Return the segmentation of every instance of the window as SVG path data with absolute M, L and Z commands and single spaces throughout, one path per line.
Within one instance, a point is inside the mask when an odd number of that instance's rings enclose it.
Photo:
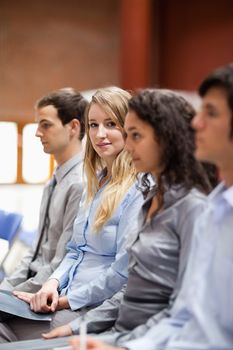
M 44 183 L 50 176 L 53 169 L 54 163 L 50 155 L 44 153 L 43 148 L 39 139 L 35 135 L 37 124 L 32 123 L 32 124 L 21 125 L 14 122 L 0 122 L 0 184 L 26 183 L 31 184 Z
M 36 127 L 37 129 L 37 124 L 27 124 L 23 129 L 22 139 L 23 141 L 22 146 L 23 150 L 22 153 L 23 157 L 22 162 L 22 176 L 24 181 L 28 183 L 33 183 L 44 182 L 49 178 L 50 174 L 50 156 L 44 153 L 39 138 L 35 137 Z
M 17 179 L 17 155 L 18 135 L 17 124 L 13 122 L 0 122 L 0 183 L 9 183 L 7 184 L 15 183 Z

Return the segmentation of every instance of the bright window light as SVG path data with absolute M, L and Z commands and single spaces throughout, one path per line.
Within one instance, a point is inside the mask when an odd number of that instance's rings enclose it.
M 17 133 L 17 127 L 16 123 L 10 122 L 0 122 L 0 165 L 1 163 L 0 170 L 0 183 L 15 183 L 17 178 L 17 144 L 18 140 Z
M 37 124 L 27 124 L 23 129 L 23 178 L 25 182 L 30 183 L 38 183 L 45 182 L 49 178 L 50 172 L 50 155 L 44 153 L 43 148 L 41 144 L 39 139 L 35 135 Z

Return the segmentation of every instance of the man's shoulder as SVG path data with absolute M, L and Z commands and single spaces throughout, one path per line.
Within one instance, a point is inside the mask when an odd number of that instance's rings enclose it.
M 61 182 L 66 183 L 68 187 L 69 185 L 72 186 L 73 184 L 77 184 L 81 185 L 85 183 L 86 182 L 86 178 L 84 172 L 83 166 L 83 162 L 80 162 L 76 164 L 65 174 L 64 174 L 61 180 Z

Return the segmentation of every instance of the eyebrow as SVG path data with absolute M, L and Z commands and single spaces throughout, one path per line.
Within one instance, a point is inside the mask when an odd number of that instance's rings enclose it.
M 211 103 L 206 103 L 208 104 L 203 104 L 202 107 L 207 108 L 216 109 L 216 106 Z
M 40 124 L 44 122 L 48 122 L 53 123 L 48 119 L 43 119 L 39 121 L 38 120 L 38 124 Z
M 135 130 L 138 129 L 134 126 L 130 127 L 126 130 L 129 131 Z
M 87 120 L 90 122 L 91 121 L 96 121 L 96 119 L 95 118 L 91 118 Z M 105 121 L 112 121 L 114 120 L 110 118 L 106 118 L 106 119 L 103 120 Z

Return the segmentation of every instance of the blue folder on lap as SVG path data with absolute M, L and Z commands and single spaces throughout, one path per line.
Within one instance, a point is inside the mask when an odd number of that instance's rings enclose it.
M 28 340 L 23 341 L 15 342 L 0 344 L 0 350 L 48 350 L 52 350 L 55 348 L 59 349 L 59 347 L 64 348 L 62 347 L 67 347 L 69 344 L 69 339 L 72 337 L 64 337 L 60 338 L 56 338 L 47 340 L 42 339 Z
M 49 314 L 41 313 L 36 313 L 31 310 L 29 304 L 19 299 L 12 294 L 12 292 L 2 290 L 1 292 L 0 290 L 0 320 L 3 321 L 15 316 L 38 321 L 50 321 L 52 320 L 50 312 Z

